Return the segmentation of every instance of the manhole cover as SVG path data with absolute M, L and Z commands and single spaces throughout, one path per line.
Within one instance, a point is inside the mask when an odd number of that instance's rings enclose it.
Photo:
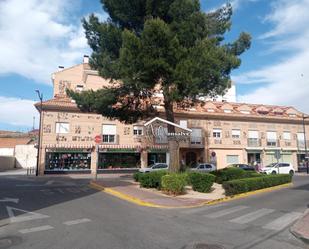
M 12 246 L 20 243 L 21 242 L 21 238 L 16 236 L 12 236 L 8 237 L 0 238 L 0 249 L 6 249 Z
M 183 249 L 224 249 L 224 247 L 219 245 L 204 243 L 194 243 L 190 244 L 182 248 Z

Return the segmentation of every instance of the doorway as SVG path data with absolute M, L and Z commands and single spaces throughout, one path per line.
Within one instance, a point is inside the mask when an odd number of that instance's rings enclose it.
M 186 155 L 186 165 L 191 167 L 195 165 L 197 162 L 197 156 L 195 152 L 187 152 Z
M 248 164 L 253 165 L 254 165 L 255 162 L 259 164 L 261 163 L 261 153 L 248 153 Z

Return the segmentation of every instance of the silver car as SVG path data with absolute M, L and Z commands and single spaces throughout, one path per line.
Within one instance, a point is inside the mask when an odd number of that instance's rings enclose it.
M 156 163 L 152 165 L 151 165 L 146 168 L 143 168 L 139 169 L 139 172 L 146 173 L 154 171 L 162 170 L 166 170 L 168 169 L 168 165 L 165 163 Z
M 196 167 L 191 169 L 192 171 L 203 172 L 208 172 L 215 171 L 216 169 L 216 168 L 213 164 L 205 163 L 200 163 L 202 164 L 198 164 Z

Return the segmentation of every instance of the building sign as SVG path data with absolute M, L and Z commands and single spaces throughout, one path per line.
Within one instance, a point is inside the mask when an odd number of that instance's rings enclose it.
M 145 128 L 145 134 L 148 139 L 154 139 L 156 143 L 166 143 L 170 140 L 183 141 L 185 141 L 189 139 L 192 132 L 192 130 L 188 128 L 184 127 L 181 126 L 177 124 L 158 117 L 157 117 L 153 119 L 144 124 Z M 175 128 L 175 132 L 168 132 L 168 125 L 174 126 Z

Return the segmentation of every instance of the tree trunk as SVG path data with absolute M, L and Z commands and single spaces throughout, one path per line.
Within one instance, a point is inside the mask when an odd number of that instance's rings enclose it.
M 168 139 L 168 146 L 170 155 L 169 166 L 169 171 L 172 172 L 179 172 L 180 168 L 179 153 L 179 145 L 178 141 L 172 139 Z M 174 117 L 173 104 L 172 102 L 165 99 L 165 105 L 166 119 L 169 121 L 174 123 Z M 175 127 L 171 125 L 168 125 L 168 133 L 175 133 Z

